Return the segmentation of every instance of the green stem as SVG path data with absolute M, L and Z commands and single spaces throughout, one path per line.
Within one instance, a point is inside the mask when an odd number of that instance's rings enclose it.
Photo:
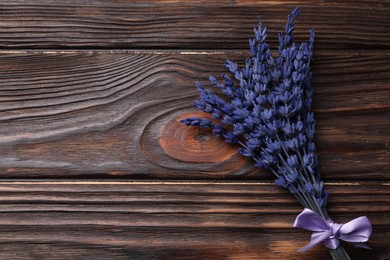
M 338 248 L 334 249 L 329 249 L 329 251 L 331 255 L 333 260 L 351 260 L 351 259 L 347 253 L 343 246 L 340 245 Z
M 311 195 L 310 196 L 301 189 L 304 184 L 300 179 L 300 183 L 299 187 L 301 190 L 294 194 L 293 194 L 303 207 L 308 208 L 319 214 L 322 218 L 326 219 L 330 218 L 326 208 L 319 206 L 316 198 Z M 330 254 L 333 260 L 351 260 L 351 259 L 341 244 L 335 249 L 329 249 Z M 310 180 L 315 183 L 314 177 L 306 171 L 301 154 L 298 151 L 298 157 L 303 169 L 303 173 L 299 171 L 299 173 L 306 181 L 310 182 Z M 288 167 L 283 157 L 279 153 L 279 157 L 284 166 L 288 168 Z M 277 178 L 280 175 L 275 171 L 271 169 L 271 171 Z M 288 153 L 285 149 L 283 145 L 282 146 L 283 151 L 288 158 Z M 247 146 L 241 142 L 238 143 L 242 146 L 246 148 Z M 276 135 L 279 142 L 281 142 L 278 135 Z
M 330 254 L 331 254 L 333 260 L 351 260 L 351 259 L 346 251 L 342 245 L 341 244 L 335 249 L 329 249 Z M 321 215 L 326 219 L 330 218 L 326 208 L 322 207 L 319 207 L 321 212 Z

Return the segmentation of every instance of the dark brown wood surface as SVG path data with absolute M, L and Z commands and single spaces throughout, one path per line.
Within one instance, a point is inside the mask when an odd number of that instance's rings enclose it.
M 179 120 L 196 113 L 191 105 L 198 95 L 192 83 L 198 78 L 206 82 L 209 73 L 219 75 L 224 71 L 221 65 L 226 57 L 243 60 L 247 52 L 182 52 L 90 51 L 66 51 L 59 53 L 40 51 L 4 51 L 1 57 L 0 66 L 8 68 L 0 76 L 0 118 L 5 124 L 0 130 L 1 150 L 0 168 L 6 178 L 44 177 L 48 178 L 99 176 L 175 179 L 224 179 L 241 178 L 270 179 L 271 175 L 255 168 L 252 162 L 238 155 L 235 147 L 214 136 L 208 131 L 185 127 Z M 313 69 L 316 89 L 314 103 L 317 120 L 317 141 L 322 175 L 325 180 L 389 180 L 389 126 L 390 93 L 388 83 L 390 79 L 390 52 L 377 51 L 363 54 L 354 51 L 329 53 L 318 51 Z
M 141 1 L 119 0 L 37 0 L 33 1 L 19 0 L 2 0 L 0 10 L 0 28 L 2 33 L 0 37 L 0 46 L 10 48 L 102 47 L 107 48 L 151 48 L 228 49 L 247 48 L 248 37 L 252 32 L 252 28 L 261 20 L 266 24 L 271 34 L 270 42 L 276 45 L 276 35 L 284 26 L 287 15 L 295 6 L 299 6 L 302 12 L 296 34 L 297 39 L 301 40 L 307 37 L 309 28 L 314 27 L 319 35 L 319 40 L 316 45 L 316 49 L 388 49 L 390 45 L 389 25 L 389 2 L 385 0 L 365 0 L 349 1 L 331 0 L 271 1 L 241 0 L 231 1 L 209 0 L 178 1 L 174 0 Z
M 310 234 L 291 228 L 291 224 L 301 208 L 289 193 L 268 183 L 234 182 L 230 183 L 222 182 L 156 182 L 100 181 L 56 182 L 52 181 L 20 182 L 5 182 L 0 185 L 0 237 L 2 242 L 1 259 L 44 257 L 56 259 L 170 259 L 174 258 L 183 259 L 323 259 L 328 254 L 326 249 L 319 247 L 305 254 L 297 253 L 296 249 L 301 247 L 308 241 Z M 372 251 L 347 247 L 353 259 L 388 259 L 390 255 L 388 249 L 388 206 L 390 202 L 390 189 L 384 190 L 381 184 L 370 185 L 354 183 L 344 185 L 329 184 L 328 189 L 331 193 L 330 208 L 337 221 L 344 222 L 363 214 L 370 218 L 374 226 L 374 234 L 370 242 Z
M 368 216 L 374 225 L 374 234 L 369 243 L 371 251 L 345 246 L 353 259 L 390 259 L 390 3 L 386 1 L 156 1 L 102 1 L 4 0 L 0 5 L 0 259 L 330 259 L 327 249 L 319 245 L 308 253 L 296 253 L 297 249 L 309 241 L 310 232 L 292 229 L 292 223 L 301 208 L 289 193 L 272 184 L 272 176 L 236 153 L 237 147 L 227 144 L 207 131 L 182 126 L 178 120 L 198 113 L 190 106 L 197 97 L 194 81 L 199 80 L 206 84 L 209 75 L 218 76 L 225 72 L 222 65 L 228 57 L 242 64 L 248 53 L 247 42 L 260 18 L 268 28 L 271 47 L 276 50 L 276 34 L 284 25 L 287 14 L 297 5 L 303 12 L 298 22 L 296 41 L 306 40 L 311 26 L 316 29 L 315 59 L 313 64 L 314 82 L 314 110 L 317 122 L 316 142 L 322 176 L 330 193 L 329 211 L 336 221 L 345 222 L 362 215 Z

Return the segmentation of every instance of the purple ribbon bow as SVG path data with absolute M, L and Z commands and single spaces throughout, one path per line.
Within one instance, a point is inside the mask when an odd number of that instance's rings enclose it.
M 311 241 L 305 246 L 298 250 L 298 252 L 305 252 L 323 241 L 327 247 L 331 249 L 336 249 L 339 245 L 341 240 L 352 243 L 355 246 L 370 249 L 364 242 L 367 242 L 372 232 L 372 227 L 370 222 L 367 217 L 364 216 L 356 218 L 351 221 L 344 224 L 340 224 L 334 223 L 334 221 L 330 219 L 325 220 L 310 209 L 305 208 L 296 218 L 293 227 L 309 230 L 314 232 L 311 237 Z

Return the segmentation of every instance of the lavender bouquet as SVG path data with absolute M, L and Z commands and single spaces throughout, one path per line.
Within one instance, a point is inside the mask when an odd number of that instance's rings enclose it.
M 364 243 L 369 239 L 372 229 L 370 222 L 366 217 L 360 217 L 344 224 L 334 223 L 330 218 L 326 209 L 328 194 L 325 190 L 318 169 L 318 163 L 313 138 L 315 130 L 314 114 L 311 112 L 313 91 L 311 82 L 313 77 L 310 68 L 313 52 L 315 30 L 311 29 L 309 42 L 303 42 L 299 45 L 293 42 L 294 19 L 299 15 L 299 11 L 296 7 L 288 17 L 287 23 L 284 30 L 278 34 L 279 44 L 277 57 L 272 56 L 269 46 L 266 42 L 267 30 L 260 22 L 258 27 L 254 28 L 255 38 L 249 40 L 251 57 L 246 59 L 244 68 L 240 69 L 237 64 L 228 60 L 224 66 L 234 75 L 234 79 L 223 74 L 223 83 L 218 83 L 215 77 L 208 78 L 212 84 L 222 92 L 226 97 L 222 98 L 208 89 L 204 88 L 200 82 L 196 82 L 196 86 L 200 93 L 200 99 L 193 105 L 198 109 L 210 114 L 212 119 L 193 117 L 180 121 L 188 126 L 198 126 L 202 128 L 210 128 L 216 134 L 222 137 L 229 143 L 238 143 L 242 147 L 237 151 L 244 156 L 252 158 L 256 166 L 268 170 L 276 177 L 275 184 L 288 189 L 305 209 L 296 219 L 293 226 L 313 231 L 310 243 L 297 251 L 303 252 L 322 242 L 330 249 L 330 253 L 333 259 L 350 259 L 348 255 L 340 243 L 340 239 L 352 243 L 356 246 L 368 248 Z

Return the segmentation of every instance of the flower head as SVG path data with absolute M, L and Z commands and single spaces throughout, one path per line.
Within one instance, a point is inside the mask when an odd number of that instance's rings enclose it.
M 236 63 L 230 60 L 226 61 L 225 66 L 233 76 L 233 79 L 223 74 L 223 82 L 219 83 L 215 77 L 209 77 L 211 84 L 221 90 L 226 97 L 222 99 L 218 95 L 203 87 L 198 81 L 196 85 L 200 93 L 199 100 L 195 102 L 194 107 L 210 114 L 214 121 L 194 117 L 181 120 L 187 125 L 213 129 L 214 133 L 223 137 L 228 143 L 239 143 L 243 147 L 237 152 L 253 159 L 256 166 L 270 170 L 278 178 L 274 181 L 278 186 L 287 187 L 292 193 L 303 196 L 310 193 L 314 201 L 300 200 L 303 205 L 307 207 L 314 203 L 322 207 L 326 205 L 327 194 L 323 189 L 323 185 L 318 172 L 318 162 L 313 141 L 315 126 L 314 116 L 311 110 L 313 90 L 311 82 L 312 76 L 310 69 L 314 39 L 314 30 L 310 30 L 309 41 L 298 44 L 293 42 L 293 33 L 296 19 L 300 11 L 296 8 L 289 14 L 285 29 L 278 34 L 279 42 L 277 57 L 273 57 L 267 42 L 267 29 L 260 23 L 254 30 L 255 37 L 249 40 L 250 57 L 246 59 L 244 67 L 240 68 Z

